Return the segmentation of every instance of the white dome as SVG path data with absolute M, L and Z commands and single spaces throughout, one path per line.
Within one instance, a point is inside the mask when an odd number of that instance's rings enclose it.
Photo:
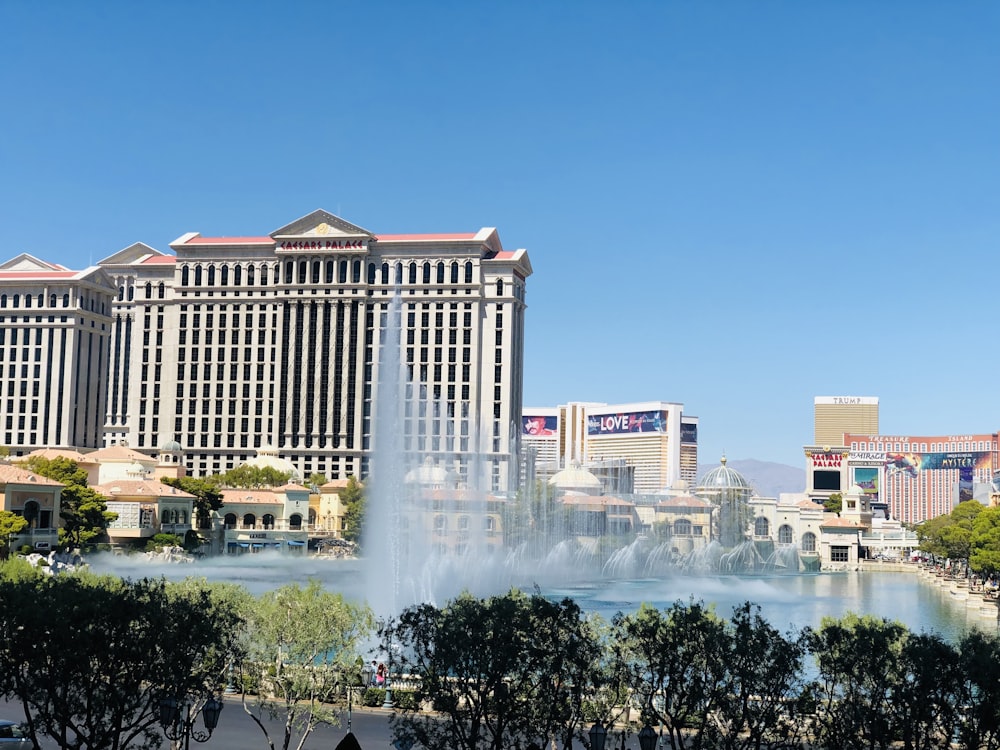
M 558 472 L 549 480 L 548 484 L 555 489 L 565 492 L 576 491 L 590 495 L 600 494 L 602 487 L 601 481 L 592 473 L 584 468 L 578 461 L 574 461 L 566 468 Z
M 277 471 L 290 474 L 289 482 L 301 481 L 301 475 L 297 468 L 289 460 L 281 458 L 276 450 L 270 444 L 264 444 L 257 452 L 257 456 L 248 460 L 243 464 L 250 466 L 261 468 L 271 468 Z

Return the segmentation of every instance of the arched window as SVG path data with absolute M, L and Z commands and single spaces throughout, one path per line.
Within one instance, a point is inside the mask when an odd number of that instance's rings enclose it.
M 237 516 L 233 513 L 227 513 L 224 518 L 224 522 L 225 528 L 231 530 L 236 528 L 237 520 Z
M 369 263 L 368 266 L 367 282 L 369 285 L 373 285 L 376 283 L 377 273 L 377 266 L 373 263 Z
M 496 286 L 496 292 L 497 296 L 502 296 L 503 292 L 504 284 L 502 279 L 498 279 Z
M 201 286 L 203 282 L 202 266 L 196 265 L 194 271 L 194 286 Z
M 246 282 L 248 286 L 255 286 L 255 268 L 252 264 L 247 267 L 247 282 Z M 262 283 L 266 282 L 262 274 Z
M 54 309 L 57 305 L 57 298 L 55 294 L 51 294 L 50 297 L 49 306 Z
M 188 286 L 190 277 L 189 266 L 184 265 L 181 270 L 181 286 Z
M 348 271 L 348 265 L 346 260 L 341 260 L 339 264 L 338 271 L 338 282 L 342 284 L 347 283 Z
M 151 282 L 147 282 L 145 286 L 145 295 L 146 299 L 152 299 L 152 286 Z
M 182 509 L 178 511 L 178 522 L 181 524 L 187 524 L 187 512 Z
M 207 272 L 207 284 L 214 287 L 216 278 L 216 270 L 214 265 L 208 267 Z
M 465 283 L 469 284 L 473 283 L 473 265 L 471 261 L 467 261 L 465 265 Z
M 254 528 L 256 523 L 256 519 L 255 515 L 251 513 L 246 513 L 243 518 L 243 524 L 244 528 Z
M 32 296 L 29 294 L 25 294 L 24 301 L 25 305 L 23 305 L 27 308 L 33 307 L 32 306 Z
M 802 536 L 801 548 L 803 552 L 816 552 L 816 537 L 814 533 L 810 532 L 805 532 Z
M 265 514 L 262 518 L 263 527 L 266 529 L 274 529 L 274 516 L 270 514 Z
M 311 282 L 314 284 L 320 284 L 321 264 L 319 260 L 314 260 L 312 263 Z
M 389 284 L 389 264 L 384 262 L 381 267 L 381 284 Z
M 288 260 L 285 265 L 285 277 L 284 282 L 287 284 L 291 284 L 293 279 L 293 273 L 294 261 Z M 248 271 L 249 274 L 249 268 Z
M 793 532 L 792 527 L 786 524 L 779 527 L 778 534 L 778 544 L 789 545 L 793 543 Z
M 754 522 L 754 537 L 769 537 L 769 522 L 767 518 L 759 515 Z
M 7 301 L 8 299 L 6 294 L 2 294 L 4 295 L 0 295 L 0 308 L 6 308 L 7 306 Z
M 161 512 L 161 524 L 170 524 L 170 510 L 165 508 Z
M 334 281 L 334 277 L 335 273 L 334 268 L 335 264 L 332 259 L 328 259 L 325 264 L 325 282 L 328 284 L 332 284 Z
M 409 266 L 408 280 L 409 284 L 416 284 L 417 280 L 417 265 L 415 262 L 411 262 Z
M 673 525 L 673 532 L 675 536 L 690 536 L 692 533 L 692 525 L 689 519 L 677 519 Z
M 125 296 L 125 287 L 123 286 L 119 286 L 118 291 L 118 299 L 119 301 L 123 301 Z
M 161 282 L 158 286 L 158 293 L 157 295 L 159 299 L 165 299 L 165 284 Z
M 43 307 L 44 305 L 44 297 L 42 293 L 37 294 L 37 306 L 39 307 Z M 103 311 L 103 301 L 102 303 L 102 313 Z
M 445 264 L 442 262 L 438 262 L 436 270 L 436 275 L 437 283 L 441 284 L 445 283 Z
M 403 282 L 403 265 L 400 261 L 395 264 L 395 278 L 394 283 L 400 286 Z
M 445 535 L 447 532 L 447 517 L 439 514 L 434 517 L 434 532 L 438 535 Z
M 302 285 L 306 283 L 307 273 L 307 261 L 303 259 L 299 261 L 298 268 L 298 284 Z
M 361 282 L 362 266 L 361 261 L 357 259 L 352 262 L 352 266 L 351 273 L 352 283 L 357 284 Z
M 28 528 L 36 528 L 38 519 L 40 515 L 40 504 L 34 500 L 28 500 L 24 505 L 22 512 L 23 516 L 28 523 Z
M 459 281 L 459 264 L 456 262 L 452 262 L 451 267 L 451 283 L 456 285 Z
M 238 265 L 235 265 L 233 271 L 233 282 L 234 286 L 240 286 L 242 283 L 242 266 Z
M 64 308 L 68 308 L 70 304 L 70 295 L 66 292 L 63 296 L 63 306 Z
M 13 297 L 13 307 L 15 308 L 19 308 L 20 306 L 20 295 L 18 294 L 14 294 Z
M 300 530 L 302 525 L 302 516 L 299 514 L 292 514 L 289 519 L 289 525 L 291 529 L 296 530 Z
M 424 284 L 429 284 L 431 281 L 431 264 L 428 262 L 424 262 L 422 271 L 422 279 Z
M 229 282 L 229 269 L 227 265 L 222 265 L 220 269 L 220 282 L 222 286 L 227 286 Z

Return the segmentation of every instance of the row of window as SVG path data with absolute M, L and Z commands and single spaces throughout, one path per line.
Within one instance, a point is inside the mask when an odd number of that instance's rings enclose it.
M 896 442 L 892 443 L 884 442 L 878 442 L 852 441 L 851 446 L 851 451 L 882 451 L 923 452 L 972 451 L 997 451 L 997 444 L 986 441 L 945 441 L 928 443 L 924 442 Z

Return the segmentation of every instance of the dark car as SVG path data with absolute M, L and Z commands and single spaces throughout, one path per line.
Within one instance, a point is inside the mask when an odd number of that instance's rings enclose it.
M 5 747 L 28 747 L 32 744 L 26 736 L 22 724 L 7 720 L 0 720 L 0 746 Z

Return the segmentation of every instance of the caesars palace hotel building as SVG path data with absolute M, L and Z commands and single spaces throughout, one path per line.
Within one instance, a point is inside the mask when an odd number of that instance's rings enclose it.
M 401 430 L 402 451 L 446 467 L 460 481 L 483 481 L 493 490 L 505 490 L 517 475 L 512 453 L 521 421 L 525 281 L 532 271 L 526 250 L 504 251 L 495 229 L 449 234 L 376 235 L 324 211 L 316 211 L 266 236 L 206 237 L 189 232 L 171 244 L 174 255 L 137 243 L 80 272 L 22 255 L 0 266 L 0 443 L 19 456 L 41 447 L 92 449 L 120 443 L 151 453 L 167 440 L 177 440 L 184 449 L 186 469 L 196 477 L 226 471 L 271 446 L 307 477 L 315 471 L 333 479 L 368 476 L 381 348 L 398 338 L 405 390 Z

